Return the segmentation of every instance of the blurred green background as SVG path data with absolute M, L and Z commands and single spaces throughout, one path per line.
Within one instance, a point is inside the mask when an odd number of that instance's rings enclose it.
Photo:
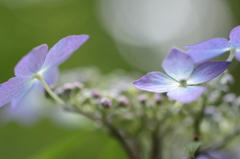
M 70 59 L 60 66 L 60 69 L 69 69 L 84 66 L 89 66 L 93 65 L 99 67 L 103 73 L 107 73 L 119 68 L 129 71 L 141 71 L 146 74 L 147 70 L 143 70 L 132 63 L 127 62 L 119 52 L 118 45 L 106 28 L 104 28 L 98 14 L 99 4 L 99 0 L 0 0 L 0 67 L 0 82 L 2 83 L 14 76 L 13 69 L 17 62 L 34 47 L 44 43 L 51 47 L 59 40 L 69 35 L 88 34 L 90 38 Z M 50 159 L 80 158 L 87 159 L 122 159 L 126 158 L 125 154 L 116 142 L 100 131 L 93 131 L 91 127 L 88 129 L 68 129 L 58 126 L 47 120 L 43 120 L 34 125 L 23 126 L 15 122 L 0 125 L 0 158 L 9 159 L 23 159 L 37 157 L 35 158 Z M 231 26 L 239 25 L 240 19 L 240 2 L 237 0 L 228 0 L 226 3 L 230 9 L 234 19 Z M 234 77 L 239 76 L 238 66 L 234 65 Z M 239 93 L 240 84 L 235 84 L 235 92 Z M 216 33 L 223 32 L 226 37 L 231 29 L 229 30 L 223 30 Z M 150 47 L 142 48 L 138 46 L 138 49 L 148 52 Z M 108 0 L 101 0 L 102 5 L 107 5 Z M 152 71 L 160 70 L 160 65 L 159 67 Z M 136 57 L 131 57 L 130 61 Z M 147 63 L 151 66 L 151 61 Z M 54 151 L 49 151 L 52 147 Z M 171 46 L 178 44 L 172 43 Z

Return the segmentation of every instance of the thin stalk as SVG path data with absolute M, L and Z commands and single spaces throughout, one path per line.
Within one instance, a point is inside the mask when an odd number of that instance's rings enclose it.
M 230 51 L 230 53 L 228 58 L 229 59 L 225 60 L 231 62 L 233 59 L 235 55 L 236 51 L 236 49 L 235 48 L 231 48 Z
M 152 159 L 161 159 L 162 157 L 162 146 L 161 148 L 162 142 L 161 144 L 162 140 L 158 133 L 159 133 L 159 129 L 160 125 L 157 125 L 157 127 L 153 133 L 151 134 L 152 142 L 151 158 Z
M 42 77 L 41 75 L 37 74 L 33 77 L 39 80 L 41 82 L 45 89 L 53 99 L 57 102 L 62 105 L 65 105 L 65 102 L 60 98 L 50 89 L 48 85 Z
M 118 130 L 113 126 L 107 122 L 88 113 L 86 113 L 78 109 L 76 109 L 77 112 L 95 121 L 98 121 L 105 125 L 110 131 L 113 136 L 114 137 L 118 140 L 126 152 L 127 154 L 130 158 L 131 159 L 141 159 L 141 157 L 137 155 L 139 154 L 134 153 L 134 151 L 133 151 L 125 140 L 124 138 Z

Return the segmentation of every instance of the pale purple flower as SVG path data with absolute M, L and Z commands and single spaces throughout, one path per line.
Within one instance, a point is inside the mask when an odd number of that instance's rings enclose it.
M 236 26 L 238 27 L 233 28 L 229 36 L 230 40 L 228 41 L 227 39 L 221 38 L 216 38 L 212 39 L 202 42 L 192 45 L 184 47 L 185 48 L 191 50 L 187 53 L 191 56 L 195 63 L 200 63 L 216 57 L 232 49 L 236 52 L 235 57 L 239 62 L 240 60 L 240 26 Z
M 217 62 L 206 62 L 199 65 L 194 68 L 194 62 L 190 56 L 180 50 L 173 48 L 162 64 L 163 68 L 167 74 L 167 75 L 163 73 L 159 72 L 151 72 L 146 75 L 142 77 L 138 80 L 133 82 L 133 86 L 139 89 L 151 92 L 159 93 L 163 93 L 167 92 L 168 97 L 183 103 L 189 103 L 197 99 L 206 89 L 206 88 L 202 86 L 198 86 L 198 84 L 206 82 L 216 77 L 225 71 L 228 66 L 230 62 L 221 61 Z
M 48 46 L 45 44 L 39 46 L 30 51 L 27 55 L 22 58 L 15 67 L 14 72 L 16 77 L 11 78 L 6 82 L 0 85 L 0 107 L 10 102 L 13 109 L 15 109 L 21 101 L 31 88 L 39 84 L 39 81 L 34 76 L 39 75 L 44 79 L 48 85 L 52 85 L 56 82 L 58 75 L 58 66 L 71 56 L 71 54 L 81 46 L 89 37 L 88 35 L 73 35 L 62 39 L 57 43 L 48 51 Z

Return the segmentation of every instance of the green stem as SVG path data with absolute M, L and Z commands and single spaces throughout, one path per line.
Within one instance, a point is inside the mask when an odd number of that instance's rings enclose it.
M 235 48 L 231 48 L 230 51 L 230 53 L 228 58 L 229 59 L 225 60 L 231 62 L 233 59 L 235 55 L 236 51 L 236 49 Z
M 39 80 L 41 82 L 45 89 L 54 100 L 60 104 L 63 105 L 66 103 L 60 98 L 50 89 L 48 85 L 44 80 L 41 75 L 37 74 L 33 77 Z
M 112 125 L 105 120 L 98 118 L 91 114 L 84 112 L 77 108 L 77 112 L 85 116 L 86 117 L 95 121 L 98 121 L 105 125 L 110 131 L 110 132 L 113 136 L 114 137 L 118 140 L 126 152 L 127 154 L 130 158 L 131 159 L 141 159 L 141 158 L 138 154 L 133 151 L 125 139 L 119 131 Z

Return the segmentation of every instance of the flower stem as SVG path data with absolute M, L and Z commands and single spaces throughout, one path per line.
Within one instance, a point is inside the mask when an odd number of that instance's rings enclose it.
M 60 104 L 63 105 L 66 103 L 60 98 L 50 89 L 48 85 L 42 77 L 41 75 L 37 74 L 33 77 L 39 80 L 41 82 L 45 89 L 54 100 Z
M 236 49 L 235 48 L 231 48 L 230 51 L 230 53 L 228 58 L 229 59 L 225 60 L 231 62 L 233 59 L 235 55 L 236 51 Z

